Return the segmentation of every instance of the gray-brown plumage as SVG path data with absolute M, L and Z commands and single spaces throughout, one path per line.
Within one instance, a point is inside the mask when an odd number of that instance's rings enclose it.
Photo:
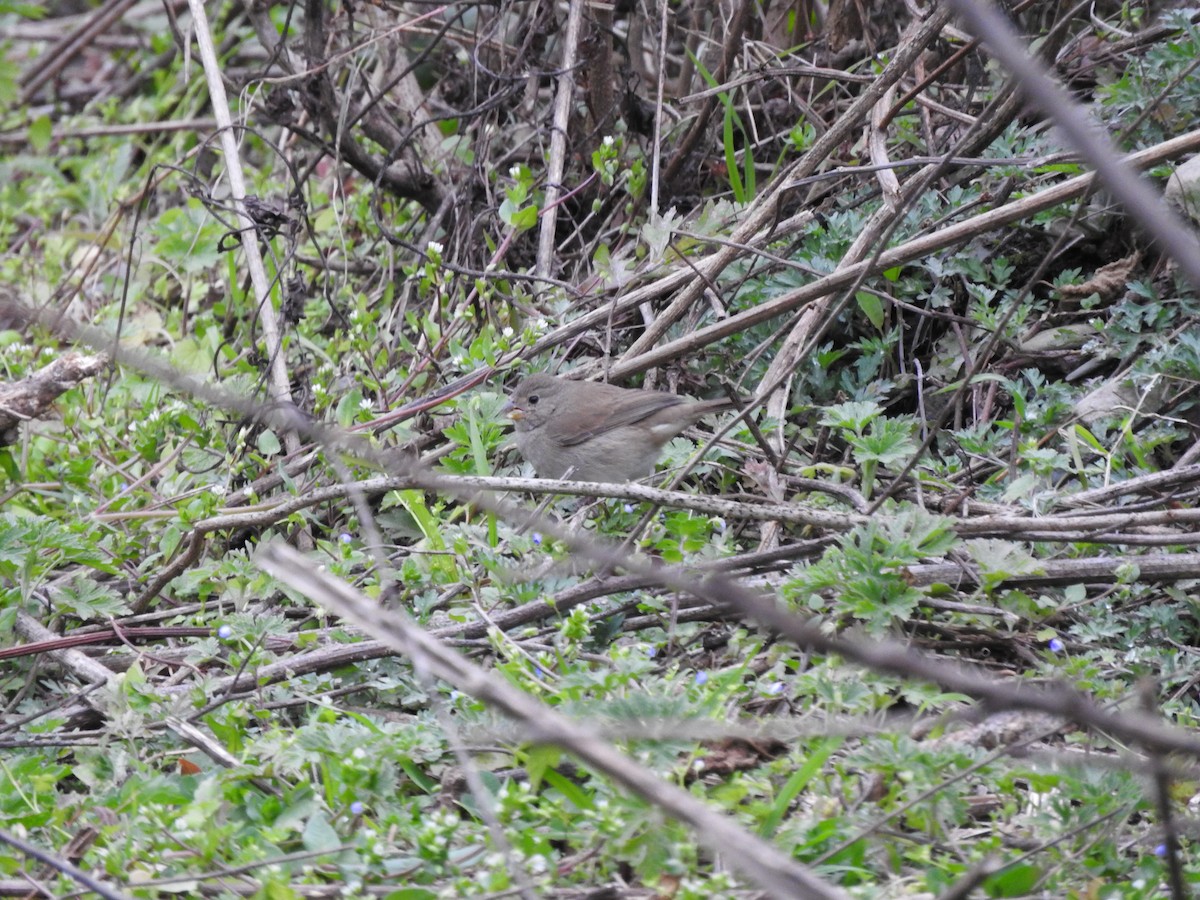
M 517 447 L 541 477 L 603 482 L 622 482 L 650 475 L 665 443 L 704 416 L 732 407 L 728 400 L 696 401 L 663 392 L 620 388 L 606 384 L 568 380 L 546 374 L 534 374 L 520 381 L 505 408 L 515 425 Z

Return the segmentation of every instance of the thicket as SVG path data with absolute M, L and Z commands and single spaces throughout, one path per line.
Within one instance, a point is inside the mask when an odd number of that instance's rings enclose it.
M 1197 279 L 1186 188 L 1177 213 L 1130 198 L 1098 159 L 1117 151 L 1158 190 L 1200 143 L 1200 12 L 1168 4 L 1015 4 L 1006 14 L 1036 62 L 1018 64 L 972 38 L 971 3 L 581 3 L 112 3 L 0 4 L 0 439 L 0 844 L 0 893 L 17 896 L 426 897 L 1188 897 L 1197 882 L 1197 599 Z M 533 370 L 739 401 L 742 414 L 713 418 L 669 444 L 654 484 L 582 485 L 535 479 L 509 444 L 505 394 Z M 1012 81 L 1044 67 L 1067 93 Z

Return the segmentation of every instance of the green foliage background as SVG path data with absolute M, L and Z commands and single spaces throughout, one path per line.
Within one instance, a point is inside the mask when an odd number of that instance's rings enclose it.
M 843 57 L 835 53 L 838 23 L 801 2 L 782 26 L 756 18 L 748 50 L 717 67 L 729 10 L 672 6 L 669 75 L 682 79 L 689 52 L 700 76 L 667 98 L 662 160 L 669 161 L 698 110 L 686 94 L 719 87 L 709 124 L 680 181 L 664 181 L 635 111 L 655 93 L 640 83 L 603 123 L 582 86 L 572 100 L 561 200 L 547 204 L 564 7 L 451 7 L 412 24 L 420 9 L 329 5 L 320 24 L 293 7 L 210 9 L 250 192 L 279 218 L 258 236 L 283 326 L 282 348 L 268 347 L 227 192 L 204 73 L 171 35 L 183 10 L 132 13 L 32 90 L 63 33 L 100 9 L 1 4 L 0 272 L 5 299 L 92 326 L 201 380 L 266 403 L 269 357 L 281 352 L 295 405 L 311 420 L 355 432 L 381 454 L 370 460 L 321 446 L 290 453 L 287 434 L 126 365 L 73 387 L 0 452 L 0 625 L 14 651 L 0 670 L 0 831 L 75 863 L 132 896 L 356 897 L 569 896 L 600 885 L 679 898 L 750 896 L 754 884 L 685 826 L 391 653 L 286 672 L 301 654 L 358 643 L 363 637 L 255 566 L 255 547 L 284 539 L 388 608 L 400 608 L 503 680 L 610 736 L 638 764 L 720 809 L 849 896 L 935 896 L 974 880 L 988 897 L 1158 898 L 1200 880 L 1193 841 L 1194 760 L 1168 760 L 1073 723 L 980 707 L 970 695 L 816 654 L 692 597 L 594 569 L 549 532 L 416 483 L 371 487 L 419 459 L 448 477 L 528 475 L 507 441 L 503 395 L 525 371 L 598 368 L 622 356 L 677 293 L 667 289 L 591 328 L 580 317 L 707 260 L 898 50 L 903 6 L 882 3 Z M 1012 684 L 1068 683 L 1118 713 L 1145 708 L 1184 730 L 1197 724 L 1193 535 L 1194 478 L 1088 503 L 1097 514 L 1163 511 L 1163 524 L 1055 534 L 1029 524 L 1068 510 L 1083 492 L 1188 466 L 1195 433 L 1197 294 L 1100 194 L 873 275 L 821 309 L 820 338 L 790 371 L 782 402 L 757 408 L 712 446 L 692 431 L 666 448 L 663 469 L 697 463 L 669 503 L 535 496 L 552 522 L 694 575 L 727 570 L 833 633 L 969 663 Z M 1196 13 L 1100 3 L 1093 18 L 1033 10 L 1019 21 L 1035 45 L 1054 34 L 1058 74 L 1129 152 L 1196 129 Z M 661 346 L 834 272 L 884 203 L 858 130 L 779 206 L 778 230 L 743 248 L 660 340 Z M 1045 123 L 1015 107 L 973 165 L 954 166 L 894 214 L 893 246 L 1083 171 Z M 892 160 L 945 154 L 1005 81 L 975 47 L 935 79 L 936 107 L 906 99 L 885 133 Z M 715 397 L 722 377 L 748 398 L 767 378 L 795 321 L 782 317 L 738 331 L 630 381 Z M 60 329 L 4 318 L 0 381 L 18 383 L 68 348 Z M 69 876 L 10 851 L 0 853 L 0 888 L 37 880 L 62 896 L 76 888 Z M 795 525 L 750 514 L 765 502 L 842 518 L 846 527 Z M 553 272 L 534 278 L 544 217 L 558 216 Z M 606 48 L 621 60 L 638 12 L 619 11 Z M 1084 414 L 1080 401 L 1097 388 L 1114 388 L 1107 415 Z M 928 71 L 966 45 L 949 32 L 930 51 Z M 1065 562 L 1111 562 L 1100 574 L 1051 577 Z M 978 516 L 1022 522 L 1009 533 L 970 531 Z M 1141 571 L 1147 555 L 1179 558 L 1169 577 Z M 109 671 L 95 684 L 59 638 Z M 1114 291 L 1096 273 L 1111 263 L 1122 273 Z M 720 515 L 700 499 L 744 501 Z M 229 689 L 235 675 L 257 676 L 253 689 Z

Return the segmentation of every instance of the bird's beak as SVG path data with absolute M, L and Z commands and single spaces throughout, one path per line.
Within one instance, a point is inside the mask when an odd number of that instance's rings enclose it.
M 502 408 L 502 412 L 509 418 L 515 422 L 521 420 L 526 415 L 520 407 L 516 406 L 511 397 Z

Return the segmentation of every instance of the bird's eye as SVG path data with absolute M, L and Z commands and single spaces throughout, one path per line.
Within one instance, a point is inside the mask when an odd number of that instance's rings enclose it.
M 537 404 L 539 400 L 539 396 L 535 394 L 528 397 L 528 402 L 531 404 Z

